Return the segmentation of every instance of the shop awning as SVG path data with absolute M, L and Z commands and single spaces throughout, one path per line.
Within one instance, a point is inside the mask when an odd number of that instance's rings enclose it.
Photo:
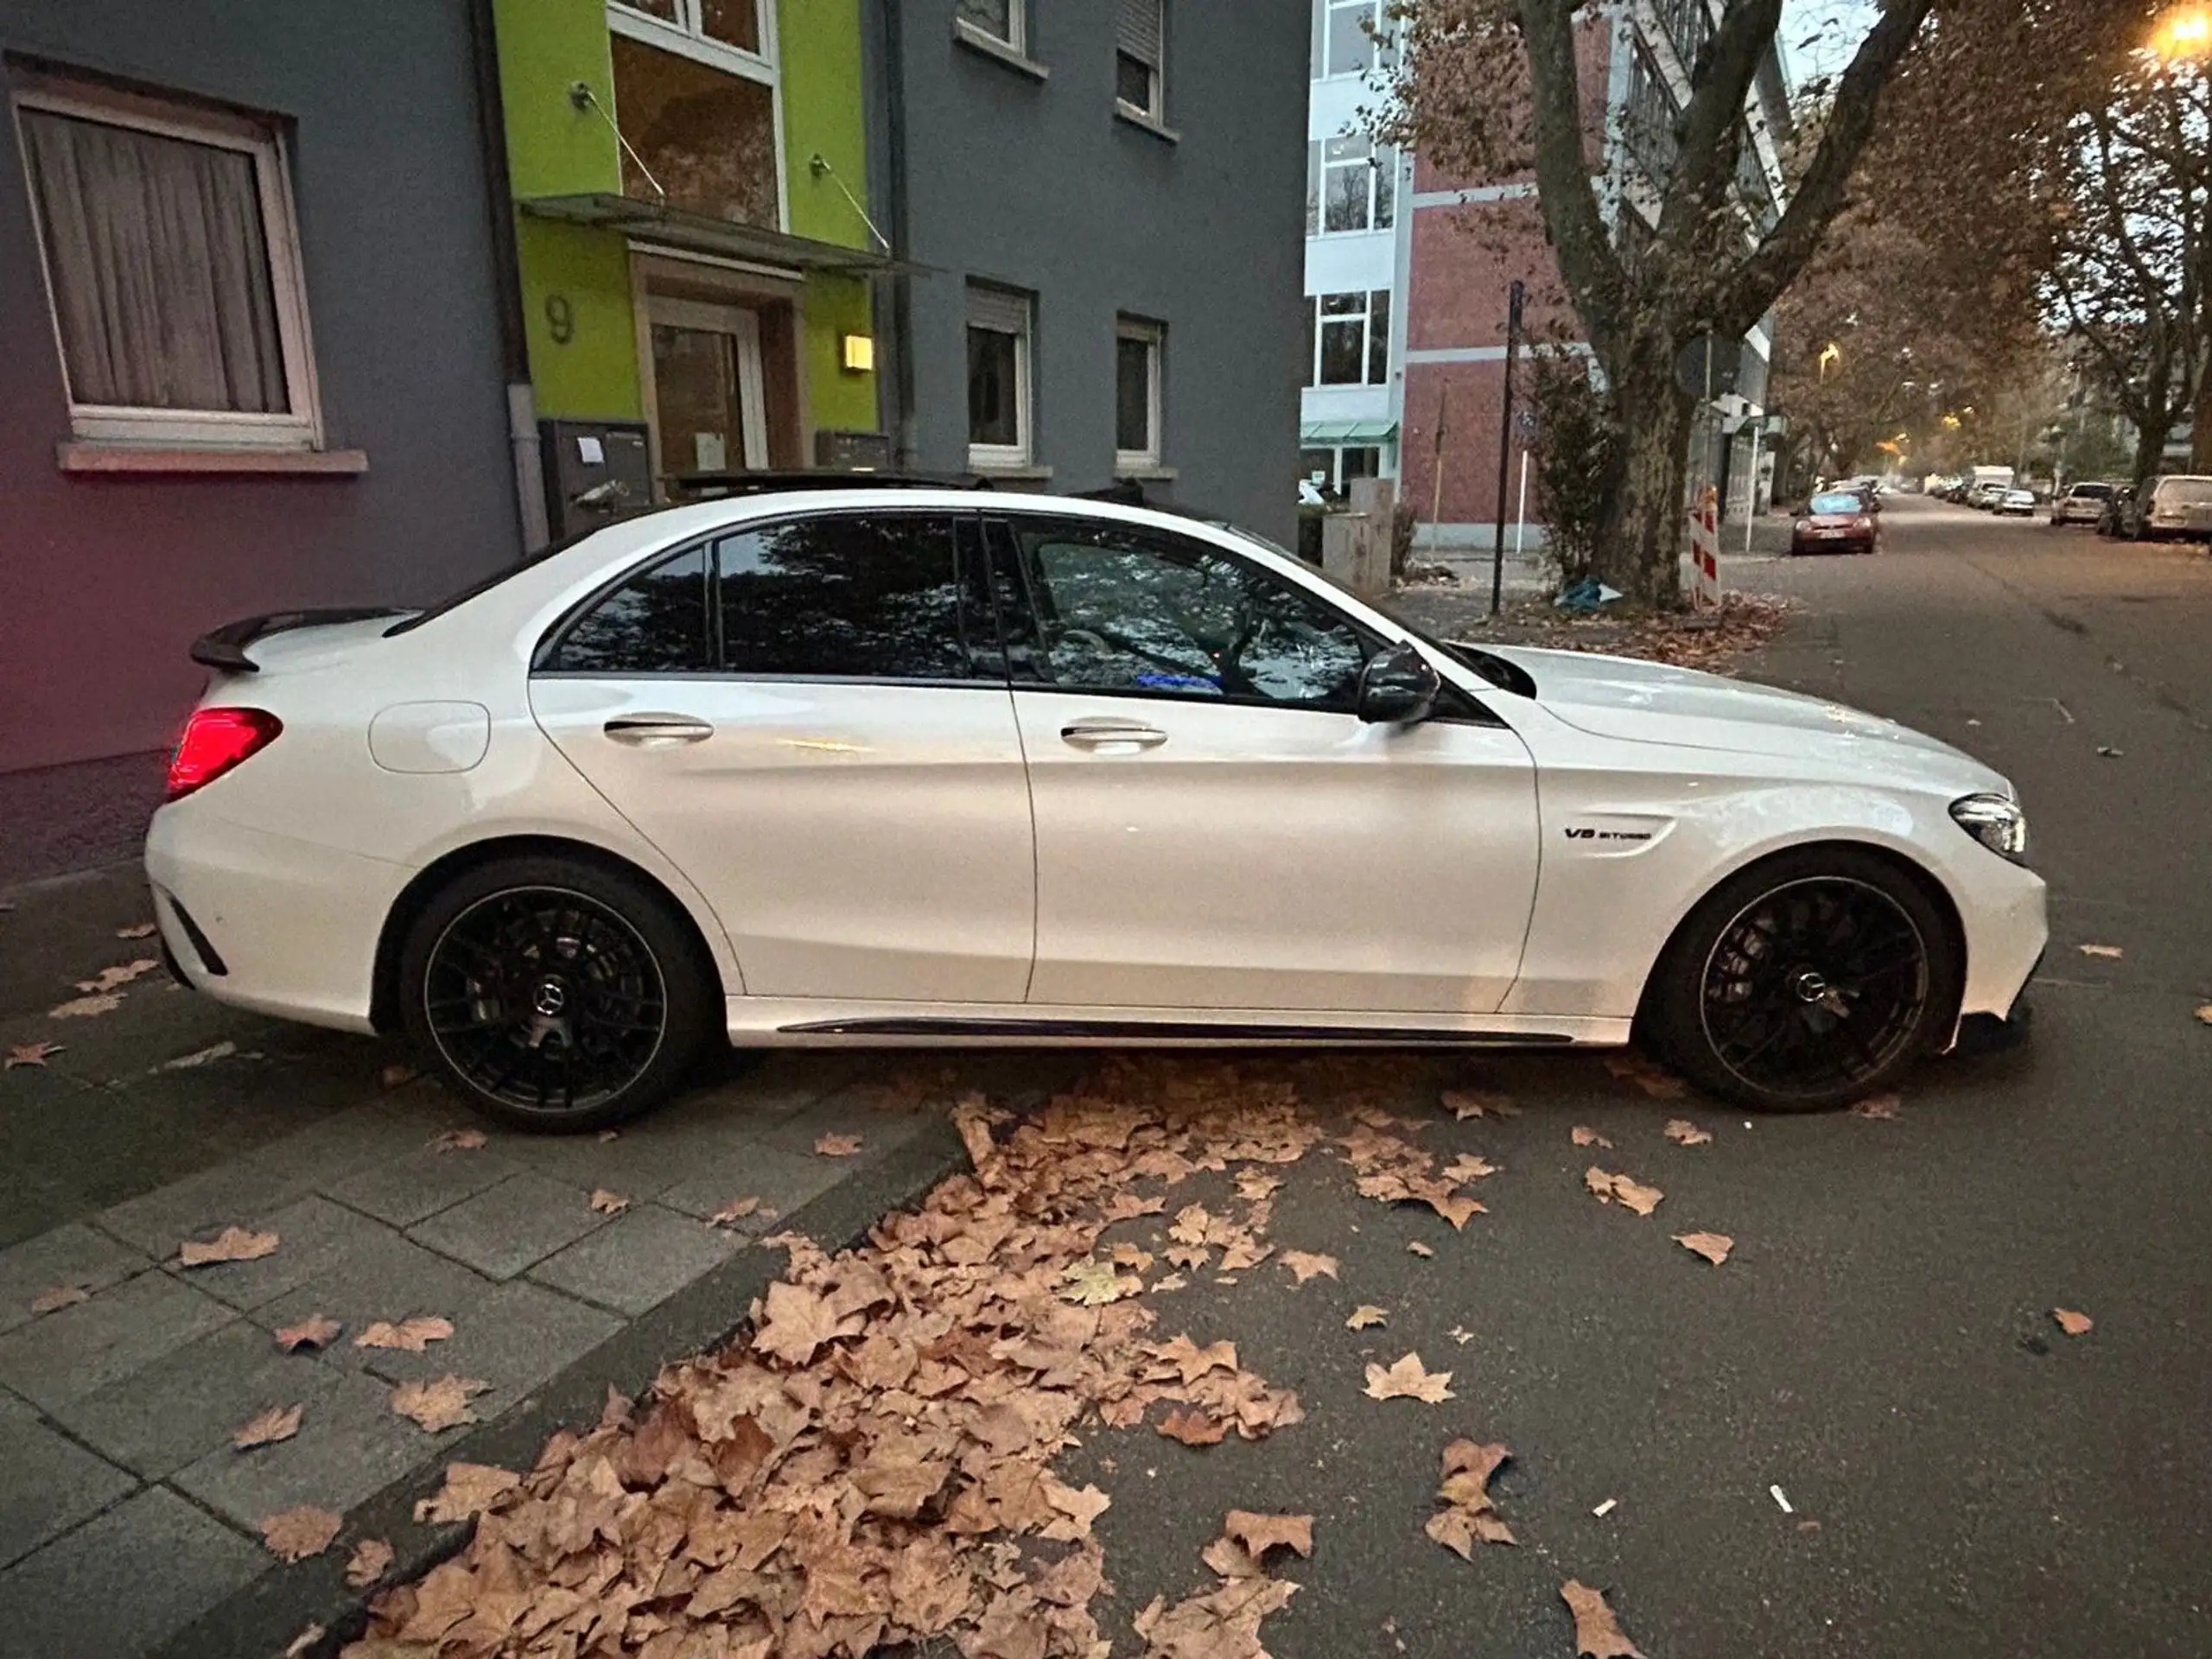
M 1376 446 L 1395 442 L 1399 431 L 1398 423 L 1386 420 L 1316 422 L 1301 426 L 1301 447 L 1315 448 L 1344 445 Z
M 593 193 L 525 199 L 516 204 L 521 211 L 536 217 L 610 229 L 638 242 L 802 271 L 828 271 L 862 275 L 912 268 L 874 249 L 848 247 L 728 220 L 664 204 L 610 193 Z

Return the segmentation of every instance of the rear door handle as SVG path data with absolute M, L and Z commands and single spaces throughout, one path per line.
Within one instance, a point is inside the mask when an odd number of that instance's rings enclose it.
M 1062 740 L 1073 747 L 1093 749 L 1118 747 L 1147 750 L 1167 742 L 1167 733 L 1140 721 L 1108 718 L 1078 720 L 1061 728 Z
M 627 746 L 646 747 L 698 742 L 714 735 L 715 727 L 709 722 L 685 715 L 653 713 L 612 717 L 604 723 L 603 729 L 607 738 Z

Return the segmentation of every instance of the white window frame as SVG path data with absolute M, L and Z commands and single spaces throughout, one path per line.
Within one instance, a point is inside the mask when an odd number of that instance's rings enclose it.
M 1380 381 L 1370 378 L 1376 335 L 1374 297 L 1378 292 L 1395 298 L 1392 289 L 1343 290 L 1305 296 L 1312 325 L 1313 346 L 1306 385 L 1307 388 L 1389 385 L 1391 372 L 1387 321 L 1383 332 L 1386 372 Z M 1359 326 L 1361 344 L 1361 378 L 1352 381 L 1325 382 L 1319 378 L 1325 358 L 1325 332 L 1330 326 L 1350 327 L 1356 321 Z M 1359 313 L 1325 314 L 1322 308 L 1324 301 L 1357 294 L 1363 302 Z
M 72 431 L 81 441 L 145 446 L 178 445 L 311 450 L 323 448 L 323 429 L 286 146 L 276 129 L 240 115 L 41 75 L 24 74 L 14 86 L 13 99 L 26 188 L 36 194 L 29 149 L 20 119 L 27 109 L 244 153 L 253 161 L 289 410 L 281 413 L 184 410 L 83 404 L 68 391 Z M 44 228 L 35 211 L 32 219 L 56 352 L 68 387 L 69 368 Z
M 969 467 L 976 473 L 1028 468 L 1034 464 L 1033 351 L 1034 297 L 1021 291 L 980 283 L 969 284 L 963 345 L 968 329 L 1012 334 L 1014 339 L 1016 442 L 1007 446 L 969 442 Z
M 1122 97 L 1118 89 L 1118 59 L 1125 54 L 1135 59 L 1135 54 L 1123 53 L 1117 23 L 1114 50 L 1116 60 L 1115 106 L 1121 111 L 1140 120 L 1157 125 L 1166 121 L 1165 60 L 1166 54 L 1168 20 L 1166 0 L 1142 0 L 1156 10 L 1158 48 L 1155 60 L 1147 65 L 1150 72 L 1150 106 L 1139 105 Z M 1115 0 L 1117 7 L 1127 0 Z
M 1161 467 L 1164 450 L 1164 354 L 1165 325 L 1125 314 L 1116 318 L 1116 416 L 1118 424 L 1119 404 L 1119 344 L 1124 340 L 1141 341 L 1146 346 L 1147 447 L 1138 450 L 1125 450 L 1116 447 L 1116 465 L 1117 474 L 1154 473 Z
M 1363 73 L 1381 56 L 1380 37 L 1370 36 L 1368 53 L 1370 65 L 1357 69 L 1337 69 L 1330 54 L 1337 13 L 1359 9 L 1371 12 L 1379 29 L 1382 21 L 1382 0 L 1316 0 L 1322 9 L 1319 46 L 1322 60 L 1315 79 L 1328 79 Z
M 1028 55 L 1028 0 L 1008 0 L 1008 34 L 1005 35 L 995 34 L 987 27 L 959 14 L 957 6 L 955 15 L 956 29 L 1025 57 Z
M 1363 135 L 1342 133 L 1309 141 L 1309 175 L 1316 189 L 1313 228 L 1306 234 L 1316 237 L 1341 237 L 1395 232 L 1397 213 L 1398 153 L 1393 145 L 1379 144 Z M 1360 167 L 1368 172 L 1363 225 L 1333 231 L 1327 225 L 1330 173 Z M 1328 157 L 1328 146 L 1357 140 L 1367 143 L 1366 157 L 1331 161 Z M 1385 227 L 1376 223 L 1385 168 L 1389 168 L 1389 182 L 1393 201 L 1393 225 Z
M 703 31 L 702 0 L 674 0 L 680 21 L 674 24 L 617 0 L 607 0 L 607 21 L 610 32 L 769 87 L 771 93 L 778 230 L 790 232 L 790 214 L 785 130 L 776 5 L 770 0 L 753 0 L 761 51 L 756 54 L 709 36 Z M 621 119 L 618 97 L 613 118 L 619 125 Z

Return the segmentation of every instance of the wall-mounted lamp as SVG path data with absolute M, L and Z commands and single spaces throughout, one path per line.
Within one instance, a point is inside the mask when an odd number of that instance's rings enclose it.
M 854 373 L 873 372 L 875 365 L 875 341 L 870 334 L 846 334 L 841 336 L 841 359 L 842 369 Z

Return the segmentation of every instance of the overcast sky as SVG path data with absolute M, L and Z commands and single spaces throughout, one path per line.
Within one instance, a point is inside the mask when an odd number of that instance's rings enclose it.
M 1794 82 L 1800 86 L 1816 76 L 1840 73 L 1878 13 L 1877 0 L 1787 0 L 1780 38 Z

